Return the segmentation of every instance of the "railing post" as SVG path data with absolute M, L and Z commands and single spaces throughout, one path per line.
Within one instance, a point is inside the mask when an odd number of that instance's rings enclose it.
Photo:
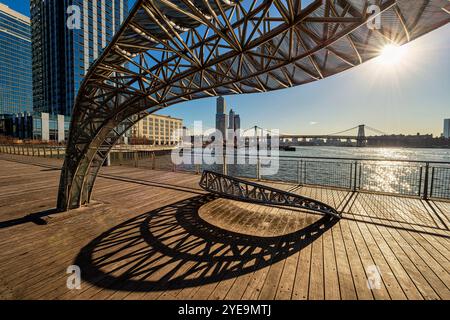
M 156 168 L 156 156 L 154 151 L 152 154 L 152 170 L 155 170 Z
M 354 168 L 353 185 L 353 192 L 356 192 L 357 188 L 357 174 L 358 162 L 357 159 L 354 163 Z
M 418 192 L 418 196 L 419 198 L 421 194 L 422 184 L 422 180 L 423 168 L 424 167 L 420 166 L 419 175 L 419 181 Z
M 106 157 L 104 161 L 103 166 L 111 166 L 111 152 L 109 152 Z
M 257 161 L 257 173 L 256 171 L 257 176 L 257 180 L 260 181 L 261 179 L 261 164 L 260 159 L 258 154 Z
M 306 160 L 302 163 L 303 165 L 303 184 L 304 186 L 307 182 L 307 162 Z
M 425 171 L 424 184 L 423 199 L 426 200 L 428 199 L 428 195 L 429 181 L 429 162 L 426 162 Z
M 363 169 L 362 168 L 362 163 L 359 163 L 359 167 L 358 182 L 357 189 L 360 190 L 361 190 L 361 181 Z
M 45 159 L 46 155 L 46 149 L 47 148 L 43 147 L 43 156 Z
M 431 170 L 431 182 L 430 189 L 429 198 L 432 198 L 433 196 L 434 180 L 435 171 L 435 167 L 432 167 Z
M 297 161 L 297 182 L 300 186 L 301 182 L 301 171 L 302 161 L 304 160 L 299 160 L 301 161 Z
M 221 172 L 225 175 L 229 174 L 227 172 L 227 161 L 226 150 L 223 154 L 223 172 Z

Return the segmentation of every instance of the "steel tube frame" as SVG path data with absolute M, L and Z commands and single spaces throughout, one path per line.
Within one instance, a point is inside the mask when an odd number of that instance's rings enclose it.
M 341 216 L 336 209 L 331 206 L 313 199 L 274 188 L 251 182 L 211 171 L 204 170 L 199 185 L 206 191 L 227 198 L 235 200 L 265 205 L 278 205 L 308 210 L 331 216 L 339 219 Z
M 360 64 L 378 55 L 382 46 L 391 41 L 403 44 L 449 22 L 450 17 L 446 11 L 447 0 L 417 1 L 415 5 L 408 0 L 378 0 L 382 29 L 369 31 L 365 23 L 372 18 L 367 11 L 369 1 L 317 0 L 302 8 L 302 0 L 138 0 L 120 29 L 101 56 L 90 68 L 81 86 L 75 103 L 64 164 L 62 168 L 57 207 L 61 210 L 76 208 L 90 201 L 97 174 L 111 149 L 123 133 L 143 117 L 148 114 L 180 102 L 214 96 L 271 91 L 299 85 L 322 79 Z

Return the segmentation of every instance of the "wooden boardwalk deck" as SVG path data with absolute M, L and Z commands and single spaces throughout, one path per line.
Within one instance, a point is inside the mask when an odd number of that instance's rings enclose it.
M 315 198 L 333 205 L 343 212 L 343 220 L 330 222 L 320 216 L 278 207 L 262 206 L 214 198 L 198 188 L 198 175 L 148 170 L 126 167 L 104 167 L 96 185 L 95 202 L 86 208 L 57 214 L 53 211 L 61 164 L 58 160 L 0 155 L 0 298 L 7 299 L 450 299 L 450 203 L 319 188 L 309 188 L 286 184 L 274 184 L 278 187 Z M 79 265 L 82 273 L 81 290 L 69 290 L 66 285 L 68 275 L 66 271 L 69 265 Z

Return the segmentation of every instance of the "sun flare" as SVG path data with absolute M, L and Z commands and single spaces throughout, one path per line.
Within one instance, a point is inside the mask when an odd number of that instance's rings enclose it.
M 388 44 L 382 48 L 379 58 L 379 61 L 384 64 L 394 66 L 392 65 L 397 65 L 402 62 L 404 58 L 406 53 L 406 49 L 404 46 L 400 46 L 395 44 Z

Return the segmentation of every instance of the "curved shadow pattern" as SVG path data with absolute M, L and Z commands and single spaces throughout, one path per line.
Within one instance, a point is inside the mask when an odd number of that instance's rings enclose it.
M 212 225 L 200 218 L 198 212 L 200 207 L 217 198 L 212 195 L 204 195 L 178 202 L 135 217 L 103 233 L 81 250 L 75 260 L 75 264 L 81 267 L 83 279 L 97 286 L 115 290 L 144 292 L 186 288 L 210 283 L 232 278 L 258 270 L 288 257 L 310 244 L 339 220 L 330 216 L 325 216 L 304 228 L 286 235 L 271 237 L 252 236 L 228 231 Z

